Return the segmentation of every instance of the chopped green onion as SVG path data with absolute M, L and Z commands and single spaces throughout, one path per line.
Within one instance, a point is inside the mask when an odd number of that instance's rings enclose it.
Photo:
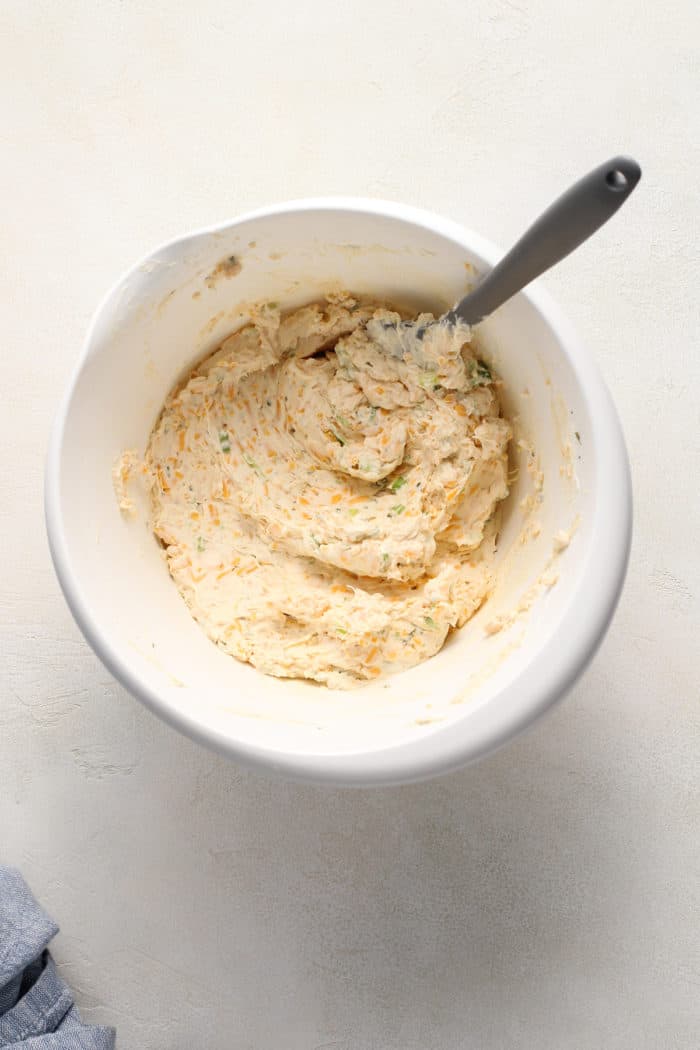
M 231 451 L 230 439 L 229 435 L 227 431 L 223 431 L 219 434 L 219 438 L 221 449 L 223 452 L 227 453 Z
M 247 453 L 243 453 L 243 458 L 247 465 L 256 472 L 259 476 L 264 477 L 264 474 L 258 463 L 256 462 L 254 458 Z
M 201 553 L 205 550 L 206 542 L 200 535 L 197 539 L 197 551 Z
M 470 377 L 472 386 L 487 385 L 493 381 L 493 377 L 491 371 L 484 361 L 480 360 L 472 360 L 470 366 Z
M 405 505 L 401 504 L 397 504 L 392 507 L 392 513 L 398 515 L 402 514 L 405 510 Z
M 404 476 L 400 475 L 394 479 L 389 486 L 392 492 L 396 492 L 402 487 L 406 484 L 406 480 Z

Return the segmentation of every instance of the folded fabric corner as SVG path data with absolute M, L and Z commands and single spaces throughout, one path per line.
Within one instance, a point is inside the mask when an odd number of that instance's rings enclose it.
M 0 1050 L 21 1047 L 28 1050 L 112 1050 L 115 1046 L 115 1033 L 113 1028 L 82 1023 L 71 991 L 59 976 L 47 946 L 58 931 L 58 926 L 39 905 L 20 873 L 14 868 L 0 866 Z

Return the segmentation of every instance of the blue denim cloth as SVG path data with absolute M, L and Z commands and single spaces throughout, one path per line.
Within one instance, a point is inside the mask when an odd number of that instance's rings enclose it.
M 58 975 L 47 946 L 59 928 L 37 903 L 19 872 L 14 869 L 0 866 L 0 1048 L 21 1048 L 25 1050 L 115 1050 L 114 1029 L 82 1023 L 71 992 Z

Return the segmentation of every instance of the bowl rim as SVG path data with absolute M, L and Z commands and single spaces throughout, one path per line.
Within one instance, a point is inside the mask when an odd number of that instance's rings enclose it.
M 521 292 L 556 334 L 572 368 L 591 419 L 591 438 L 596 448 L 594 523 L 587 561 L 561 620 L 522 672 L 481 709 L 471 709 L 470 717 L 432 728 L 425 737 L 372 751 L 319 754 L 298 753 L 246 742 L 199 722 L 194 713 L 174 709 L 166 698 L 139 678 L 121 647 L 95 623 L 70 560 L 60 501 L 60 468 L 65 430 L 77 383 L 87 361 L 98 322 L 107 303 L 128 278 L 155 257 L 178 249 L 191 240 L 228 230 L 249 221 L 302 211 L 337 211 L 381 215 L 428 229 L 475 252 L 492 265 L 503 255 L 495 244 L 461 225 L 428 210 L 375 198 L 335 196 L 298 199 L 269 205 L 177 237 L 153 249 L 122 274 L 106 292 L 92 316 L 82 348 L 54 418 L 46 461 L 44 492 L 45 518 L 50 554 L 67 605 L 87 641 L 114 677 L 161 719 L 193 739 L 248 766 L 296 780 L 352 786 L 395 784 L 424 779 L 453 770 L 487 755 L 521 733 L 568 692 L 595 653 L 609 625 L 622 590 L 629 557 L 632 528 L 632 496 L 630 470 L 625 444 L 616 410 L 598 367 L 559 306 L 536 281 Z M 606 538 L 595 546 L 596 535 Z

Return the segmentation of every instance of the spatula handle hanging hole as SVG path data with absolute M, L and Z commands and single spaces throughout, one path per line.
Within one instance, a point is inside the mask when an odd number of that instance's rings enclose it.
M 605 181 L 609 187 L 616 191 L 621 191 L 627 188 L 628 182 L 627 176 L 623 172 L 618 169 L 612 169 L 607 173 Z

